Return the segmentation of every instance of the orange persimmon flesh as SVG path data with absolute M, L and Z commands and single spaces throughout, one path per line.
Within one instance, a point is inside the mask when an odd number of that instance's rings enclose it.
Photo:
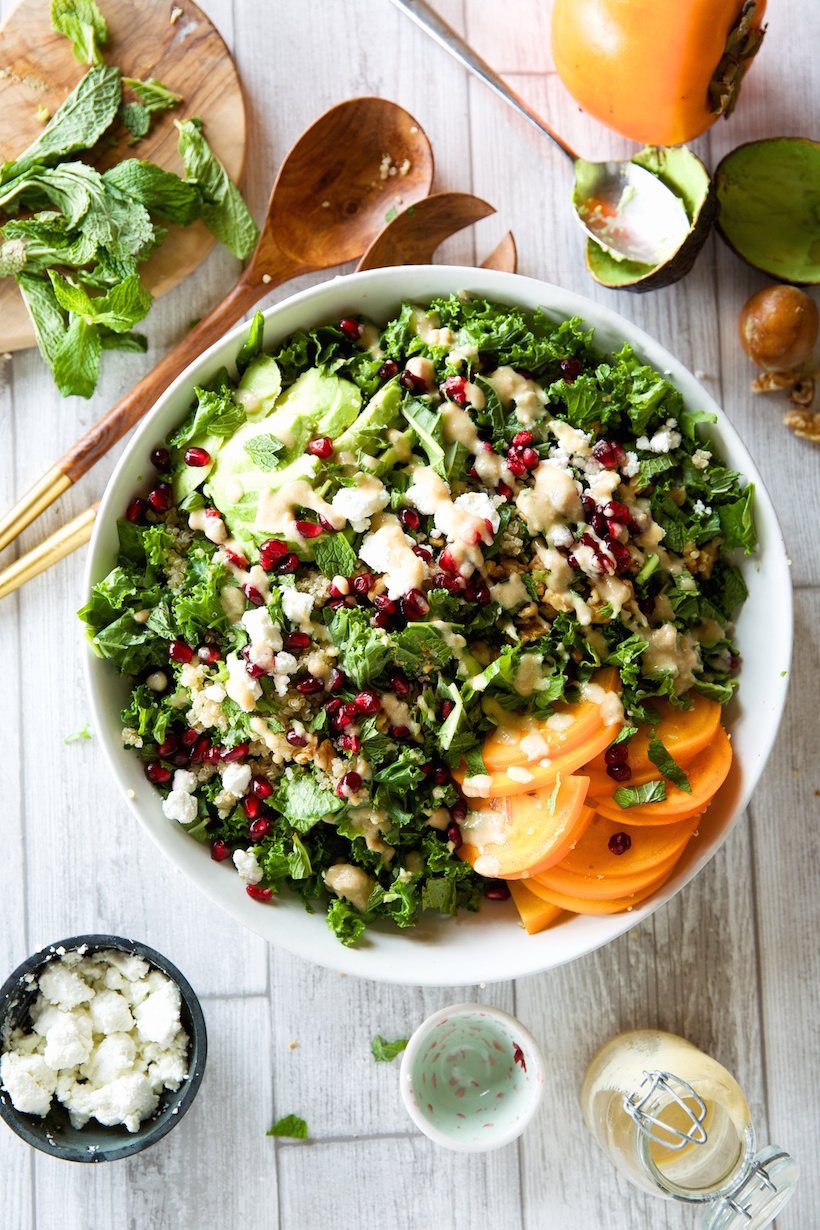
M 636 906 L 650 897 L 669 877 L 674 869 L 674 864 L 671 870 L 664 870 L 640 891 L 617 898 L 599 899 L 580 898 L 565 894 L 546 888 L 535 880 L 527 884 L 537 896 L 559 908 L 578 914 L 609 914 L 618 913 Z
M 505 798 L 551 789 L 560 774 L 562 778 L 569 775 L 608 746 L 616 736 L 619 726 L 601 726 L 582 743 L 540 763 L 536 762 L 525 765 L 510 765 L 508 769 L 494 772 L 488 770 L 489 784 L 483 783 L 480 798 L 485 799 Z M 471 788 L 465 771 L 462 767 L 452 773 L 468 798 L 476 798 L 470 792 Z
M 663 825 L 675 820 L 681 820 L 704 811 L 729 773 L 732 760 L 731 742 L 722 727 L 718 727 L 715 736 L 709 746 L 691 761 L 686 770 L 692 793 L 685 792 L 666 780 L 666 800 L 624 809 L 613 798 L 619 785 L 612 780 L 606 796 L 600 794 L 592 800 L 600 814 L 610 819 L 631 825 Z
M 539 898 L 526 887 L 523 881 L 517 880 L 512 880 L 507 883 L 515 906 L 525 930 L 531 935 L 543 931 L 560 917 L 564 910 Z
M 658 769 L 649 758 L 648 749 L 650 739 L 657 738 L 663 743 L 665 749 L 680 766 L 684 767 L 709 745 L 720 725 L 721 707 L 719 703 L 694 693 L 691 707 L 685 710 L 675 707 L 664 699 L 653 707 L 661 720 L 655 725 L 641 727 L 628 743 L 628 762 L 631 772 L 629 783 L 633 785 L 642 784 L 658 776 Z M 590 792 L 594 794 L 611 793 L 604 755 L 600 754 L 583 768 L 591 780 Z
M 636 873 L 652 872 L 670 859 L 681 857 L 700 821 L 700 814 L 666 825 L 637 826 L 629 827 L 628 810 L 620 821 L 611 820 L 598 814 L 594 815 L 583 835 L 560 864 L 560 868 L 579 878 L 589 877 L 615 879 Z M 630 848 L 622 855 L 613 855 L 609 847 L 609 840 L 616 834 L 626 832 L 632 842 Z
M 532 875 L 562 859 L 570 847 L 582 835 L 594 812 L 584 805 L 589 780 L 579 776 L 569 776 L 559 782 L 554 800 L 551 791 L 481 801 L 481 806 L 469 812 L 461 827 L 463 842 L 458 852 L 479 874 L 493 878 L 517 879 Z
M 595 901 L 616 900 L 641 891 L 648 886 L 654 885 L 660 876 L 670 873 L 679 860 L 680 855 L 673 855 L 651 869 L 613 877 L 579 876 L 565 870 L 563 863 L 548 869 L 525 883 L 581 900 Z M 611 856 L 613 862 L 617 856 Z
M 483 747 L 483 759 L 489 773 L 502 772 L 512 765 L 528 767 L 532 761 L 555 757 L 564 752 L 586 743 L 601 730 L 602 723 L 600 703 L 582 699 L 574 703 L 558 702 L 554 705 L 556 721 L 550 724 L 551 719 L 522 718 L 505 721 L 489 734 Z M 599 686 L 606 692 L 619 691 L 620 678 L 613 667 L 598 672 L 591 682 Z M 522 747 L 529 736 L 536 747 L 536 753 L 530 757 Z

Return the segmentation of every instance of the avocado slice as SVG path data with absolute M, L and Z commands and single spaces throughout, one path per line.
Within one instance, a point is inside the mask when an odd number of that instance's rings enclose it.
M 403 391 L 398 382 L 398 377 L 394 377 L 376 392 L 361 412 L 344 432 L 335 439 L 335 449 L 339 452 L 364 450 L 366 452 L 379 451 L 383 448 L 386 430 L 398 425 Z
M 354 383 L 346 379 L 311 368 L 301 374 L 278 400 L 275 409 L 265 420 L 265 430 L 285 444 L 284 460 L 289 461 L 301 454 L 310 439 L 319 436 L 329 436 L 335 440 L 357 417 L 361 408 L 361 392 Z
M 248 420 L 255 420 L 266 416 L 271 412 L 281 391 L 281 370 L 271 355 L 259 355 L 247 368 L 243 374 L 238 387 L 239 393 L 246 395 L 238 398 L 243 404 Z
M 724 157 L 716 171 L 715 182 L 720 211 L 717 229 L 724 240 L 747 264 L 781 281 L 802 285 L 820 284 L 820 142 L 800 137 L 782 137 L 755 141 L 741 145 Z
M 681 199 L 690 222 L 690 231 L 683 243 L 669 260 L 658 266 L 617 260 L 592 239 L 587 240 L 586 253 L 587 267 L 597 282 L 614 289 L 623 289 L 639 293 L 671 285 L 688 273 L 705 242 L 717 214 L 716 195 L 705 165 L 686 146 L 667 148 L 646 147 L 630 160 L 654 174 Z
M 259 467 L 245 446 L 256 436 L 269 434 L 270 419 L 245 423 L 224 445 L 215 458 L 205 489 L 217 508 L 221 511 L 232 535 L 246 546 L 254 545 L 267 531 L 272 532 L 275 527 L 256 526 L 260 495 L 264 492 L 280 490 L 284 486 L 302 479 L 313 481 L 319 468 L 319 459 L 305 453 L 289 464 L 268 470 Z

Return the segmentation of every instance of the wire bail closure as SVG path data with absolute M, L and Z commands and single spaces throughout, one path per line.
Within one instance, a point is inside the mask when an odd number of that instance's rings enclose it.
M 672 1151 L 678 1151 L 691 1144 L 700 1146 L 707 1143 L 708 1137 L 703 1125 L 707 1115 L 706 1105 L 694 1088 L 685 1081 L 671 1073 L 656 1071 L 644 1071 L 644 1078 L 636 1091 L 625 1098 L 624 1109 L 645 1137 Z M 665 1122 L 652 1113 L 656 1108 L 655 1103 L 661 1093 L 682 1111 L 690 1126 L 677 1128 Z M 649 1086 L 643 1094 L 644 1086 Z

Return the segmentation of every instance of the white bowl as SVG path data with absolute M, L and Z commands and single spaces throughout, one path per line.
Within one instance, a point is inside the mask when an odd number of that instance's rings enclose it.
M 708 431 L 727 463 L 755 483 L 759 553 L 741 564 L 750 594 L 737 624 L 737 640 L 742 657 L 741 686 L 729 714 L 734 751 L 733 770 L 707 814 L 707 820 L 671 878 L 649 902 L 617 916 L 574 916 L 542 934 L 530 937 L 519 927 L 512 905 L 486 902 L 480 912 L 442 920 L 426 917 L 416 929 L 400 930 L 384 923 L 370 929 L 356 948 L 344 948 L 326 926 L 322 911 L 308 915 L 299 899 L 286 897 L 270 905 L 252 902 L 234 871 L 211 860 L 208 849 L 186 836 L 184 829 L 163 816 L 160 796 L 145 779 L 139 759 L 121 745 L 121 713 L 128 687 L 108 663 L 88 653 L 86 667 L 95 730 L 130 809 L 166 855 L 236 919 L 272 943 L 325 966 L 382 981 L 414 985 L 466 985 L 536 973 L 580 957 L 626 932 L 677 893 L 712 857 L 747 804 L 776 737 L 787 689 L 792 637 L 791 583 L 786 551 L 772 504 L 749 454 L 715 401 L 677 360 L 642 331 L 609 309 L 548 283 L 500 272 L 464 267 L 412 266 L 345 275 L 300 293 L 265 312 L 265 345 L 270 348 L 295 330 L 360 312 L 380 322 L 391 317 L 404 299 L 423 303 L 436 296 L 464 290 L 531 309 L 541 306 L 558 318 L 577 315 L 595 328 L 596 345 L 603 350 L 616 350 L 626 339 L 644 360 L 669 375 L 689 406 L 715 412 L 718 424 Z M 149 451 L 187 415 L 194 385 L 207 383 L 223 364 L 231 368 L 248 326 L 242 323 L 211 348 L 174 381 L 139 427 L 111 477 L 99 510 L 87 565 L 87 587 L 108 573 L 117 555 L 116 522 L 132 494 L 144 486 Z

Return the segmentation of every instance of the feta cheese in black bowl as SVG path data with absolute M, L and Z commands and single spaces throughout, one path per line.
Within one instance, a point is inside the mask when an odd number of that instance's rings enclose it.
M 206 1063 L 207 1041 L 205 1022 L 199 1002 L 186 978 L 164 956 L 138 941 L 96 933 L 55 942 L 24 961 L 0 988 L 0 1115 L 14 1132 L 33 1147 L 64 1160 L 79 1162 L 113 1161 L 135 1154 L 158 1141 L 179 1122 L 198 1092 Z

